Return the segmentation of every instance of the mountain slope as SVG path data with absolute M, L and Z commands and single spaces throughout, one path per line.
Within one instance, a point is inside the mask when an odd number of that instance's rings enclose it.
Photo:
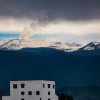
M 69 84 L 73 86 L 85 85 L 92 84 L 96 84 L 96 85 L 100 84 L 100 77 L 99 79 L 100 73 L 100 57 L 99 55 L 95 56 L 87 56 L 71 55 L 64 52 L 58 51 L 54 50 L 52 54 L 46 56 L 40 55 L 35 54 L 37 53 L 30 52 L 26 53 L 28 52 L 12 51 L 7 51 L 0 50 L 0 80 L 3 80 L 1 81 L 0 82 L 0 87 L 4 94 L 8 94 L 9 86 L 9 81 L 12 80 L 30 80 L 34 79 L 51 80 L 55 80 L 57 85 L 57 88 L 65 85 L 69 85 Z M 38 51 L 39 47 L 38 49 L 35 49 Z
M 98 50 L 99 49 L 100 51 L 100 42 L 90 42 L 90 43 L 83 47 L 78 50 Z
M 38 53 L 40 54 L 41 51 L 42 56 L 44 54 L 46 55 L 47 53 L 47 55 L 55 52 L 52 52 L 52 49 L 61 50 L 61 52 L 63 51 L 67 53 L 68 55 L 68 53 L 78 55 L 82 55 L 86 56 L 91 55 L 100 55 L 100 42 L 91 42 L 88 44 L 84 46 L 81 45 L 76 43 L 59 42 L 54 42 L 41 39 L 31 39 L 27 40 L 11 39 L 6 39 L 0 42 L 0 50 L 19 50 L 23 52 L 29 52 Z M 38 49 L 39 51 L 39 52 L 36 51 L 36 48 L 41 48 L 40 50 Z M 48 50 L 46 49 L 49 48 Z
M 100 55 L 100 42 L 91 42 L 85 46 L 82 47 L 75 51 L 73 51 L 73 54 L 86 56 L 93 55 Z
M 99 43 L 92 43 L 92 42 L 85 46 L 81 48 L 82 47 L 78 44 L 73 43 L 73 44 L 57 42 L 49 42 L 45 40 L 35 40 L 24 41 L 20 41 L 17 39 L 10 39 L 0 42 L 0 81 L 0 90 L 4 95 L 9 94 L 9 81 L 14 80 L 32 80 L 36 79 L 49 80 L 55 80 L 56 82 L 57 88 L 67 85 L 76 86 L 82 86 L 90 84 L 100 85 L 100 77 L 99 79 L 100 73 L 100 51 L 99 47 L 100 47 Z M 100 100 L 100 92 L 99 87 L 91 86 L 87 86 L 89 87 L 68 87 L 60 88 L 59 91 L 62 92 L 66 93 L 73 96 L 75 100 Z M 86 48 L 91 48 L 94 47 L 94 49 L 88 49 Z M 75 51 L 73 52 L 68 52 L 70 51 Z
M 0 42 L 0 49 L 6 50 L 4 49 L 9 50 L 19 50 L 23 48 L 32 48 L 45 47 L 54 48 L 59 50 L 70 51 L 76 50 L 80 47 L 82 46 L 79 44 L 74 43 L 60 42 L 54 42 L 41 39 L 32 39 L 26 40 L 12 39 L 7 39 Z

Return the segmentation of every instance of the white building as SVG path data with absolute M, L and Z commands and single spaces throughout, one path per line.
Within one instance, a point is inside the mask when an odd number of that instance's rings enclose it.
M 33 81 L 10 81 L 10 96 L 4 96 L 3 95 L 2 100 L 58 100 L 58 98 L 56 94 L 55 93 L 55 82 L 53 81 L 36 80 L 31 80 Z

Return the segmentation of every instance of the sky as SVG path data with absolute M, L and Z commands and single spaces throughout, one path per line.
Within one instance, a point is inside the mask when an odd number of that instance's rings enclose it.
M 100 0 L 0 0 L 0 35 L 0 40 L 4 39 L 6 39 L 1 37 L 5 37 L 8 38 L 10 37 L 5 34 L 9 34 L 11 37 L 11 34 L 21 34 L 25 33 L 24 37 L 26 36 L 30 37 L 33 35 L 39 38 L 43 38 L 56 41 L 62 41 L 86 43 L 92 41 L 100 41 Z M 19 35 L 12 35 L 12 37 L 18 36 Z M 32 31 L 29 31 L 30 27 L 32 28 Z M 38 29 L 38 31 L 34 31 L 33 33 L 33 30 L 35 30 Z M 23 30 L 26 31 L 28 32 L 23 32 Z M 25 29 L 28 28 L 28 31 Z

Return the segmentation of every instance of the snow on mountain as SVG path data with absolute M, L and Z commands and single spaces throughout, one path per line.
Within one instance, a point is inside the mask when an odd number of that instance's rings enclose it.
M 15 50 L 19 50 L 23 48 L 31 48 L 46 47 L 55 48 L 61 50 L 68 51 L 66 52 L 70 51 L 69 52 L 79 49 L 81 46 L 82 48 L 82 45 L 75 43 L 60 42 L 54 42 L 42 39 L 32 39 L 26 40 L 12 39 L 6 39 L 0 42 L 0 49 Z
M 100 42 L 91 42 L 85 46 L 79 49 L 82 50 L 99 50 L 100 48 Z

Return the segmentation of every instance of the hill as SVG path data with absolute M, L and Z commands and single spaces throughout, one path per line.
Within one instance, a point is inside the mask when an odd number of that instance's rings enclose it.
M 62 51 L 59 51 L 55 49 L 52 49 L 53 53 L 50 54 L 45 56 L 32 52 L 11 51 L 8 51 L 0 50 L 0 89 L 4 94 L 4 95 L 9 93 L 9 81 L 12 80 L 32 80 L 36 79 L 49 80 L 55 80 L 58 88 L 65 85 L 80 86 L 80 85 L 82 86 L 90 84 L 100 85 L 100 77 L 99 79 L 100 73 L 100 57 L 99 55 L 83 56 L 75 55 L 66 53 Z M 41 48 L 36 48 L 37 53 L 40 49 Z M 45 50 L 44 54 L 46 52 Z M 49 49 L 48 47 L 47 50 Z M 43 51 L 43 48 L 42 49 Z

